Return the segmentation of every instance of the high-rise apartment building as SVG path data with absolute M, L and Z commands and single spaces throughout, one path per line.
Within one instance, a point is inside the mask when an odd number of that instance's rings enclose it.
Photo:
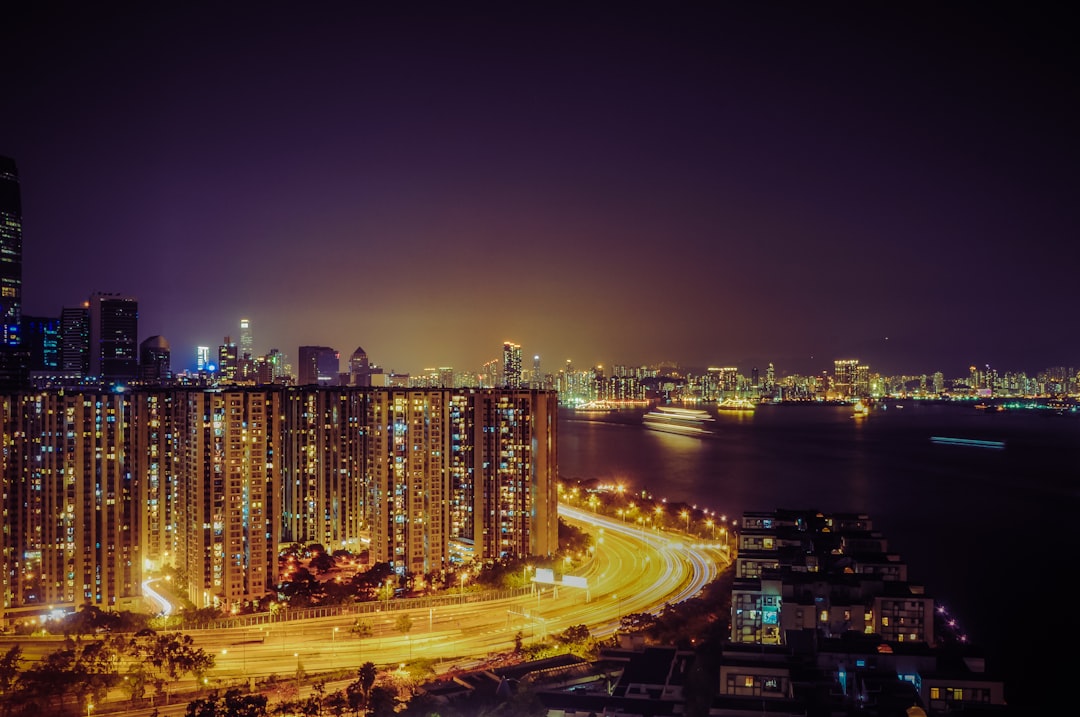
M 329 390 L 310 385 L 284 389 L 283 394 L 284 428 L 283 447 L 283 490 L 281 523 L 283 542 L 320 543 L 328 550 L 342 549 L 359 550 L 359 537 L 367 527 L 366 513 L 370 504 L 366 489 L 367 410 L 371 393 L 352 390 Z
M 524 390 L 510 391 L 489 391 L 471 392 L 475 420 L 472 469 L 475 487 L 473 499 L 474 521 L 472 538 L 476 547 L 476 555 L 485 559 L 551 554 L 557 550 L 558 538 L 557 513 L 557 395 L 548 392 Z
M 7 443 L 0 474 L 6 527 L 0 536 L 2 606 L 7 614 L 48 605 L 92 605 L 105 609 L 133 609 L 139 604 L 142 565 L 137 532 L 142 502 L 136 498 L 137 480 L 131 468 L 131 403 L 126 395 L 102 392 L 86 393 L 57 391 L 0 396 L 2 433 Z
M 320 543 L 331 549 L 357 549 L 369 537 L 372 562 L 389 562 L 397 573 L 429 573 L 447 568 L 454 556 L 453 545 L 467 543 L 479 559 L 550 555 L 557 549 L 557 402 L 555 393 L 534 390 L 277 386 L 223 388 L 137 387 L 119 394 L 103 390 L 0 394 L 0 426 L 7 441 L 0 465 L 0 494 L 7 517 L 0 539 L 0 589 L 5 617 L 45 606 L 91 604 L 104 608 L 131 608 L 139 596 L 142 571 L 171 565 L 187 582 L 179 587 L 195 605 L 229 607 L 264 596 L 275 584 L 278 546 L 283 542 Z
M 522 357 L 521 346 L 510 342 L 505 342 L 503 346 L 502 372 L 503 378 L 502 387 L 507 388 L 517 389 L 522 387 Z
M 22 276 L 22 224 L 21 191 L 16 164 L 13 159 L 0 156 L 0 386 L 12 387 L 22 385 L 25 380 L 25 371 L 20 350 Z
M 187 597 L 198 606 L 217 605 L 227 607 L 264 596 L 275 584 L 280 517 L 282 416 L 280 391 L 240 389 L 216 391 L 177 391 L 173 396 L 172 420 L 178 448 L 175 458 L 175 499 L 172 504 L 176 566 L 187 578 Z
M 323 346 L 299 346 L 298 385 L 337 385 L 339 380 L 340 360 L 339 352 L 329 347 Z
M 177 393 L 167 388 L 137 390 L 131 394 L 131 446 L 129 463 L 131 472 L 138 479 L 139 523 L 131 527 L 137 530 L 139 552 L 146 570 L 159 570 L 168 565 L 175 565 L 177 553 L 176 539 L 179 534 L 177 516 L 177 471 L 179 456 L 183 455 L 184 444 L 174 440 L 174 405 Z
M 90 341 L 89 374 L 105 382 L 120 381 L 129 381 L 138 377 L 138 304 L 135 298 L 118 294 L 96 293 L 90 297 Z

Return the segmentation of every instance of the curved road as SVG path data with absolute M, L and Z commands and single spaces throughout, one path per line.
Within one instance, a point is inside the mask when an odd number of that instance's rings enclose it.
M 348 631 L 354 617 L 330 617 L 276 624 L 268 629 L 240 628 L 189 631 L 196 644 L 215 655 L 216 667 L 208 678 L 210 685 L 223 685 L 273 674 L 288 680 L 298 675 L 345 668 L 352 669 L 366 661 L 388 666 L 420 657 L 467 668 L 474 662 L 468 657 L 512 650 L 518 631 L 527 643 L 560 632 L 573 625 L 586 625 L 595 637 L 607 636 L 618 630 L 622 615 L 639 612 L 659 613 L 667 603 L 677 603 L 693 596 L 716 577 L 728 558 L 717 543 L 701 544 L 675 532 L 656 532 L 560 503 L 560 517 L 594 535 L 594 551 L 571 574 L 585 580 L 586 588 L 536 583 L 533 596 L 408 611 L 413 627 L 405 635 L 394 626 L 402 611 L 381 612 L 372 617 L 373 636 L 359 640 Z M 0 643 L 22 642 L 28 661 L 57 648 L 55 642 L 0 637 Z

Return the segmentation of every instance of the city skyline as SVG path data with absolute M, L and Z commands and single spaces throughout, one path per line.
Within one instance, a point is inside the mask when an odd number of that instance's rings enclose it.
M 552 372 L 564 365 L 776 365 L 778 372 L 817 374 L 839 358 L 858 358 L 885 373 L 962 373 L 970 364 L 1030 372 L 1078 362 L 1080 339 L 1060 318 L 1074 300 L 1067 270 L 1077 265 L 1074 54 L 1052 12 L 1007 15 L 972 4 L 916 5 L 902 9 L 779 5 L 762 8 L 574 9 L 573 16 L 550 8 L 323 8 L 319 13 L 274 7 L 215 9 L 212 19 L 195 9 L 25 9 L 11 17 L 0 78 L 7 103 L 0 113 L 0 153 L 18 162 L 23 204 L 23 312 L 55 317 L 99 290 L 138 298 L 140 339 L 161 334 L 171 345 L 178 370 L 192 364 L 195 347 L 240 339 L 239 318 L 250 318 L 256 354 L 276 347 L 295 360 L 299 345 L 332 346 L 345 357 L 361 345 L 378 366 L 415 374 L 430 366 L 474 367 L 494 359 L 507 339 Z

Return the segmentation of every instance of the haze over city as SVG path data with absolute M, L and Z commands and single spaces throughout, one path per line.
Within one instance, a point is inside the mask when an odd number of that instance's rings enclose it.
M 438 365 L 469 369 L 495 358 L 506 339 L 542 356 L 544 366 L 677 362 L 694 366 L 775 364 L 783 372 L 818 372 L 838 358 L 857 357 L 880 372 L 962 372 L 972 363 L 1029 371 L 1078 362 L 1080 337 L 1067 323 L 1075 302 L 1077 161 L 1076 54 L 1063 21 L 1048 6 L 1029 13 L 976 3 L 912 4 L 888 8 L 840 4 L 685 4 L 611 8 L 603 5 L 297 5 L 266 2 L 257 6 L 58 6 L 4 11 L 0 66 L 0 153 L 18 161 L 23 207 L 23 309 L 27 315 L 55 315 L 100 290 L 138 297 L 141 336 L 166 336 L 177 371 L 191 366 L 196 345 L 216 346 L 251 318 L 257 352 L 328 344 L 347 356 L 360 345 L 378 365 L 407 373 Z

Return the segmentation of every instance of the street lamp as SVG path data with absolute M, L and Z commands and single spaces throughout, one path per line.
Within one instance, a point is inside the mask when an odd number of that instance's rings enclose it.
M 92 703 L 88 703 L 87 706 L 87 717 L 89 717 L 91 713 L 91 712 L 94 708 L 94 706 Z
M 294 657 L 296 657 L 296 680 L 297 700 L 301 699 L 300 698 L 300 663 L 299 652 L 294 653 Z
M 464 585 L 466 574 L 463 570 L 463 572 L 459 573 L 460 595 L 460 603 L 463 604 L 464 602 Z
M 685 522 L 685 532 L 689 533 L 688 529 L 689 523 L 689 513 L 686 509 L 680 512 L 680 517 L 684 518 Z
M 332 633 L 332 655 L 334 655 L 336 651 L 336 636 L 339 630 L 339 627 L 334 627 Z
M 706 525 L 711 531 L 711 537 L 715 540 L 716 528 L 715 524 L 712 518 L 706 519 Z

